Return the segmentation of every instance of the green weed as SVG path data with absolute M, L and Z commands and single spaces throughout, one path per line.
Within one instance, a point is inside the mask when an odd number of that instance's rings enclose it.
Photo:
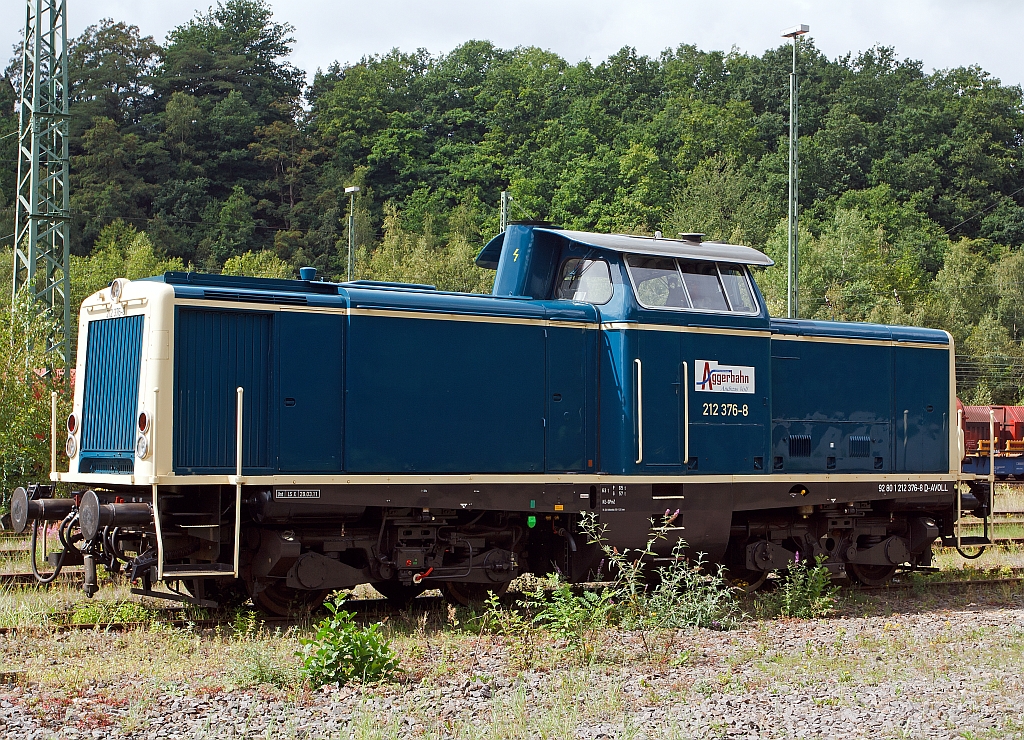
M 485 610 L 480 619 L 480 632 L 494 634 L 505 638 L 509 656 L 513 664 L 521 670 L 528 670 L 534 667 L 537 649 L 533 619 L 529 603 L 523 604 L 521 609 L 507 608 L 503 607 L 497 594 L 492 593 L 485 603 Z M 455 619 L 455 609 L 449 605 L 449 623 Z M 458 627 L 457 620 L 452 626 Z
M 545 628 L 561 639 L 565 640 L 567 648 L 581 666 L 592 662 L 596 654 L 597 637 L 602 628 L 608 624 L 610 614 L 614 607 L 613 601 L 614 591 L 606 587 L 601 592 L 587 591 L 577 594 L 570 584 L 561 581 L 555 576 L 550 576 L 554 587 L 549 596 L 541 586 L 530 596 L 529 604 L 535 611 L 533 623 Z
M 617 616 L 623 627 L 640 630 L 697 627 L 728 629 L 735 627 L 742 616 L 736 600 L 736 592 L 725 577 L 721 565 L 709 572 L 703 553 L 699 553 L 693 561 L 686 556 L 687 543 L 679 537 L 674 544 L 667 564 L 655 568 L 653 580 L 647 573 L 647 563 L 656 556 L 655 545 L 662 540 L 667 540 L 676 516 L 666 512 L 661 524 L 653 525 L 644 550 L 618 550 L 608 545 L 604 526 L 598 524 L 593 516 L 583 516 L 579 528 L 587 534 L 590 542 L 598 544 L 609 561 L 614 579 L 608 589 L 616 606 Z
M 777 590 L 761 597 L 761 603 L 768 613 L 789 617 L 807 619 L 824 617 L 833 612 L 837 604 L 838 587 L 833 585 L 830 571 L 823 564 L 823 558 L 818 558 L 813 565 L 808 561 L 794 563 L 787 570 L 781 585 Z
M 137 602 L 129 601 L 95 601 L 76 605 L 70 616 L 70 623 L 75 624 L 149 624 L 155 619 L 156 613 Z
M 330 683 L 345 684 L 353 680 L 368 682 L 386 680 L 400 670 L 398 657 L 391 648 L 388 639 L 381 633 L 379 623 L 361 627 L 354 622 L 354 613 L 342 609 L 346 594 L 338 592 L 324 604 L 330 614 L 318 623 L 314 637 L 300 639 L 302 649 L 297 653 L 302 659 L 302 674 L 315 688 Z

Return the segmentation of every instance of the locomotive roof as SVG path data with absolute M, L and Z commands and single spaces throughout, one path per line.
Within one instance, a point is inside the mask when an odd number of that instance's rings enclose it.
M 603 234 L 548 227 L 534 227 L 534 231 L 554 235 L 584 245 L 624 253 L 725 262 L 750 265 L 767 266 L 773 265 L 774 261 L 762 252 L 750 247 L 723 243 L 622 234 Z M 476 258 L 476 264 L 483 268 L 496 269 L 504 239 L 504 232 L 491 240 Z

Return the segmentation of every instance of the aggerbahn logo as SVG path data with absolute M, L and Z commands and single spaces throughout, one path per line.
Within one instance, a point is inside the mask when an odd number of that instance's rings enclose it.
M 698 360 L 694 362 L 695 371 L 694 378 L 696 391 L 755 394 L 755 368 L 748 366 L 720 366 L 718 361 Z

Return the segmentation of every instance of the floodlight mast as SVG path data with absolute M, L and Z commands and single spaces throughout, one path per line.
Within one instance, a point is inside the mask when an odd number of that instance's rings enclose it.
M 27 0 L 26 22 L 22 58 L 22 73 L 19 100 L 18 158 L 15 206 L 13 293 L 25 290 L 40 311 L 47 312 L 54 328 L 47 341 L 47 350 L 62 354 L 66 367 L 70 367 L 70 353 L 69 218 L 69 134 L 66 0 Z
M 345 193 L 350 195 L 350 206 L 348 230 L 348 251 L 347 262 L 346 281 L 351 281 L 354 268 L 353 264 L 355 243 L 354 226 L 354 201 L 355 195 L 361 191 L 360 186 L 350 186 L 345 188 Z
M 788 254 L 787 299 L 787 314 L 789 318 L 798 318 L 798 243 L 799 239 L 798 230 L 798 100 L 797 51 L 799 37 L 809 32 L 809 25 L 800 24 L 781 32 L 782 37 L 791 38 L 793 42 L 792 69 L 790 79 L 789 169 Z

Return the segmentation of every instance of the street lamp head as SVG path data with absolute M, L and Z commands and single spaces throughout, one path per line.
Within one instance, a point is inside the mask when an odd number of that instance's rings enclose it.
M 361 190 L 359 186 L 350 186 L 345 188 L 345 194 L 352 194 L 357 193 Z
M 785 38 L 795 38 L 809 32 L 809 25 L 801 24 L 781 31 L 781 36 Z

